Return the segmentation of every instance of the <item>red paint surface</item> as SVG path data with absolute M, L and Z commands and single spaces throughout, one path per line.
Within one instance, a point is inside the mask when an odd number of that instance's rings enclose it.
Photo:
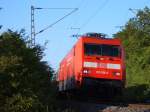
M 94 38 L 83 36 L 81 37 L 80 37 L 76 44 L 75 44 L 71 50 L 65 57 L 62 61 L 61 61 L 57 79 L 57 81 L 64 81 L 69 79 L 70 78 L 74 77 L 77 83 L 79 87 L 82 82 L 82 79 L 85 77 L 95 78 L 102 79 L 106 79 L 119 80 L 125 82 L 126 75 L 125 72 L 124 52 L 121 42 L 119 39 L 106 39 Z M 112 45 L 116 45 L 120 46 L 121 50 L 121 56 L 119 57 L 101 56 L 85 56 L 84 53 L 84 43 L 103 44 Z M 95 68 L 91 67 L 84 67 L 84 62 L 89 62 L 102 63 L 102 64 Z M 121 65 L 121 69 L 109 69 L 105 67 L 106 65 L 107 64 L 119 64 Z M 120 76 L 115 76 L 113 73 L 115 72 L 119 72 L 120 74 Z M 83 70 L 86 70 L 91 71 L 87 74 L 83 73 Z M 98 57 L 99 59 L 99 60 L 97 59 Z

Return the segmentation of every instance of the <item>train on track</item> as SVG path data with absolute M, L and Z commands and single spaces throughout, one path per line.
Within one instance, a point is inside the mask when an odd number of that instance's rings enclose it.
M 57 79 L 58 91 L 61 92 L 74 91 L 74 90 L 78 91 L 83 90 L 87 90 L 87 92 L 104 92 L 104 94 L 109 93 L 107 94 L 111 93 L 112 96 L 114 93 L 121 94 L 122 90 L 125 86 L 126 77 L 125 58 L 124 50 L 120 39 L 114 38 L 106 38 L 106 36 L 101 33 L 86 33 L 80 37 L 76 43 L 70 51 L 64 58 L 60 63 L 59 70 L 58 69 Z

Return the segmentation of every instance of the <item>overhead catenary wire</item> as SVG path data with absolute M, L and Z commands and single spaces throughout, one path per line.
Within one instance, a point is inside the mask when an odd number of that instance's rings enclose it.
M 36 33 L 35 33 L 35 35 L 39 34 L 50 28 L 54 25 L 56 24 L 73 13 L 78 10 L 78 8 L 74 8 L 74 10 L 73 10 L 71 12 L 65 15 L 66 15 L 59 19 L 53 23 L 49 25 L 48 26 Z M 63 9 L 68 9 L 68 8 L 63 8 Z M 69 9 L 73 9 L 73 8 L 69 8 Z M 53 8 L 54 9 L 54 8 Z M 61 9 L 62 9 L 62 8 Z
M 129 12 L 130 11 L 136 15 L 139 10 L 140 9 L 135 9 L 129 8 Z
M 109 1 L 110 0 L 105 0 L 105 2 L 99 6 L 95 12 L 93 13 L 92 14 L 81 26 L 80 29 L 84 28 L 93 18 L 94 20 L 94 18 L 99 12 L 101 10 L 106 6 Z
M 31 6 L 31 36 L 29 42 L 29 47 L 31 47 L 35 46 L 35 41 L 36 35 L 41 33 L 48 29 L 54 25 L 61 21 L 65 18 L 73 13 L 79 9 L 77 8 L 44 8 Z M 64 16 L 53 23 L 49 25 L 41 30 L 37 32 L 35 30 L 35 19 L 34 21 L 35 10 L 42 10 L 43 9 L 57 9 L 61 10 L 59 9 L 63 10 L 61 9 L 69 10 L 73 10 L 71 11 L 65 15 Z
M 81 9 L 81 7 L 83 5 L 83 3 L 85 0 L 81 0 L 80 3 L 77 4 L 77 6 L 76 6 L 79 9 L 78 14 L 81 14 L 79 13 Z M 79 15 L 77 19 L 76 18 L 74 19 L 75 20 L 74 23 L 76 26 L 77 22 L 79 20 Z M 76 19 L 76 20 L 75 19 Z
M 75 9 L 77 8 L 40 8 L 38 7 L 33 9 L 40 9 L 38 10 L 43 9 L 51 9 L 58 10 L 56 9 L 61 10 L 59 9 L 64 10 L 62 9 L 66 10 L 71 9 Z
M 123 17 L 124 19 L 127 19 L 127 15 L 129 14 L 129 11 L 135 15 L 136 15 L 139 10 L 140 12 L 140 9 L 137 9 L 129 8 L 126 13 Z M 126 27 L 123 25 L 119 25 L 114 27 L 117 28 L 122 29 Z M 126 20 L 126 21 L 127 21 L 128 20 Z
M 72 19 L 74 19 L 71 25 L 69 24 L 68 28 L 66 29 L 69 29 L 74 32 L 71 32 L 71 36 L 69 37 L 73 37 L 72 34 L 74 35 L 76 33 L 80 31 L 80 27 L 78 26 L 77 25 L 80 18 L 80 13 L 81 7 L 83 4 L 85 0 L 81 0 L 76 6 L 78 9 L 77 15 L 74 15 L 76 16 Z M 77 18 L 76 19 L 76 17 L 77 17 Z
M 109 0 L 106 0 L 101 4 L 100 5 L 95 12 L 91 14 L 91 16 L 83 24 L 77 27 L 72 27 L 72 29 L 79 30 L 77 32 L 75 35 L 73 35 L 72 37 L 76 37 L 77 39 L 80 34 L 79 33 L 80 33 L 81 29 L 83 29 L 98 14 L 101 9 L 103 9 L 107 4 L 109 2 Z M 81 7 L 82 4 L 79 5 Z M 79 7 L 78 7 L 79 8 Z M 80 10 L 80 9 L 79 10 Z
M 122 20 L 120 17 L 120 22 L 118 22 L 118 25 L 114 26 L 115 28 L 119 29 L 119 30 L 124 28 L 126 26 L 122 24 L 125 24 L 124 21 L 127 21 L 129 13 L 129 9 L 128 11 L 127 9 L 125 13 L 123 17 L 122 15 Z

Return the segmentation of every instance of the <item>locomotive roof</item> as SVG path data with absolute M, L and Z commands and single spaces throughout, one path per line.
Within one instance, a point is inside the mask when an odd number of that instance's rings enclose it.
M 81 34 L 80 39 L 83 38 L 90 38 L 93 39 L 91 38 L 95 39 L 106 40 L 121 40 L 117 38 L 108 38 L 106 34 L 100 33 L 87 33 L 82 35 Z
M 119 46 L 120 42 L 120 39 L 114 38 L 106 38 L 107 35 L 102 33 L 85 33 L 87 34 L 80 35 L 80 37 L 76 43 L 78 43 L 80 41 L 84 40 L 84 37 L 86 41 L 88 39 L 89 40 L 93 39 L 91 40 L 96 39 L 102 39 L 103 41 L 107 40 L 112 40 L 111 43 L 112 45 L 117 43 Z M 62 61 L 65 61 L 65 59 L 68 54 L 66 54 L 66 55 L 63 59 L 60 64 L 64 62 Z M 75 44 L 69 52 L 73 52 L 72 51 L 76 44 Z M 86 38 L 87 38 L 87 39 L 86 40 Z M 109 41 L 107 41 L 107 42 L 108 42 Z M 109 42 L 110 44 L 110 41 Z M 113 42 L 112 43 L 112 41 L 113 41 Z
M 105 38 L 106 38 L 106 34 L 102 33 L 98 33 L 88 32 L 90 33 L 86 33 L 82 36 L 84 37 L 84 36 L 88 37 L 92 37 L 92 38 L 96 37 L 97 38 L 102 38 L 100 39 Z

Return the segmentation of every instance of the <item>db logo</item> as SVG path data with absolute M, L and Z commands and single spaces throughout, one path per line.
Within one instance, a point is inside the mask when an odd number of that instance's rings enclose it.
M 98 63 L 98 67 L 101 68 L 107 68 L 107 64 L 105 63 Z
M 96 71 L 96 74 L 108 74 L 108 72 L 106 71 Z

